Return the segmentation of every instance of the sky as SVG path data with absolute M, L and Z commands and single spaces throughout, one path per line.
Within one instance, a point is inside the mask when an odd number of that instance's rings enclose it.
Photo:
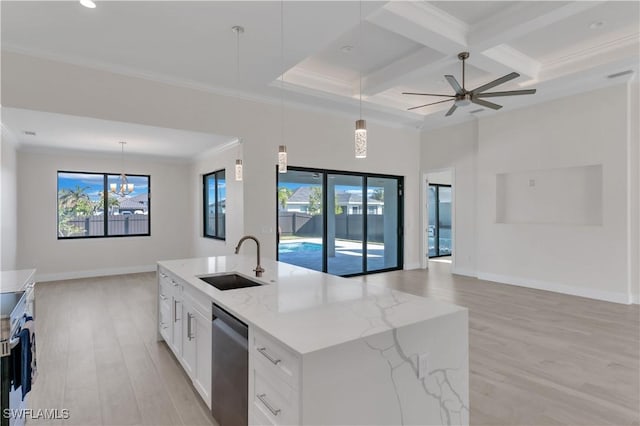
M 84 188 L 92 201 L 100 201 L 100 194 L 103 190 L 103 174 L 79 173 L 58 172 L 58 190 L 67 189 L 75 189 L 78 185 Z M 127 176 L 128 182 L 134 184 L 134 190 L 129 196 L 131 197 L 142 194 L 148 194 L 148 182 L 146 177 L 138 176 Z M 109 183 L 120 183 L 119 175 L 109 175 L 108 180 Z

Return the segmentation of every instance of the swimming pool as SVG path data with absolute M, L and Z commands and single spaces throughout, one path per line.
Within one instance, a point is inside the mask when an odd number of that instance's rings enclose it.
M 317 243 L 305 242 L 292 242 L 282 243 L 282 241 L 279 245 L 279 253 L 282 254 L 287 253 L 318 252 L 322 250 L 322 244 Z

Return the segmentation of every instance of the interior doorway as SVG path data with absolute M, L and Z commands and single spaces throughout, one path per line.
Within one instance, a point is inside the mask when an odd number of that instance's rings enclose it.
M 424 261 L 423 265 L 428 268 L 429 261 L 453 263 L 454 255 L 454 174 L 452 169 L 426 173 L 424 177 L 424 183 L 423 192 L 425 201 L 423 218 L 424 228 Z
M 451 185 L 441 184 L 429 183 L 428 190 L 429 216 L 428 227 L 428 257 L 433 258 L 447 256 L 451 256 L 452 250 L 452 230 L 451 207 L 451 199 L 452 192 Z

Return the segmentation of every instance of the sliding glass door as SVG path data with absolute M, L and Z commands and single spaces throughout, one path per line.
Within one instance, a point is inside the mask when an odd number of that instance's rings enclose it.
M 402 268 L 402 177 L 360 173 L 289 167 L 287 174 L 278 174 L 278 260 L 300 266 L 342 276 L 349 276 Z
M 278 235 L 279 239 L 278 250 L 279 260 L 288 263 L 320 271 L 324 270 L 323 253 L 324 218 L 323 213 L 323 179 L 319 173 L 306 171 L 295 171 L 290 169 L 287 173 L 279 176 L 277 197 L 278 203 Z
M 435 257 L 452 255 L 452 233 L 451 206 L 452 194 L 450 185 L 430 184 L 428 189 L 429 219 L 428 233 L 429 253 L 429 257 Z
M 327 225 L 327 272 L 336 275 L 347 275 L 360 274 L 365 271 L 364 259 L 364 217 L 363 210 L 364 180 L 363 176 L 351 175 L 328 174 L 327 187 L 328 218 Z

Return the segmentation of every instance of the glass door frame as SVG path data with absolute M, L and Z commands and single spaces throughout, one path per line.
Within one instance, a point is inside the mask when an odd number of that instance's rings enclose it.
M 328 267 L 328 247 L 327 243 L 328 235 L 327 189 L 328 181 L 328 175 L 333 174 L 339 175 L 356 176 L 363 178 L 363 199 L 362 203 L 363 219 L 363 238 L 362 245 L 363 253 L 362 260 L 363 272 L 351 274 L 340 275 L 346 277 L 359 276 L 398 270 L 402 270 L 404 265 L 404 176 L 399 176 L 383 174 L 348 171 L 292 166 L 288 166 L 287 170 L 315 173 L 321 174 L 322 188 L 322 209 L 323 213 L 322 252 L 322 272 L 327 273 Z M 367 246 L 368 242 L 367 233 L 368 199 L 367 195 L 368 191 L 368 178 L 380 178 L 393 179 L 397 180 L 398 186 L 398 190 L 397 213 L 398 217 L 397 238 L 397 266 L 383 269 L 378 269 L 371 271 L 367 271 Z M 278 209 L 278 187 L 280 179 L 280 175 L 277 164 L 275 167 L 276 179 L 276 189 L 275 193 L 276 201 L 276 230 L 280 229 Z M 276 260 L 279 260 L 279 251 L 280 237 L 279 232 L 276 232 Z
M 436 187 L 435 196 L 435 221 L 436 223 L 434 237 L 434 249 L 437 255 L 428 256 L 429 259 L 441 257 L 452 256 L 452 252 L 448 254 L 440 254 L 440 188 L 442 187 L 451 189 L 453 185 L 447 184 L 442 184 L 428 183 L 427 191 L 431 187 Z M 428 227 L 432 224 L 428 223 Z M 431 205 L 429 208 L 431 209 Z

